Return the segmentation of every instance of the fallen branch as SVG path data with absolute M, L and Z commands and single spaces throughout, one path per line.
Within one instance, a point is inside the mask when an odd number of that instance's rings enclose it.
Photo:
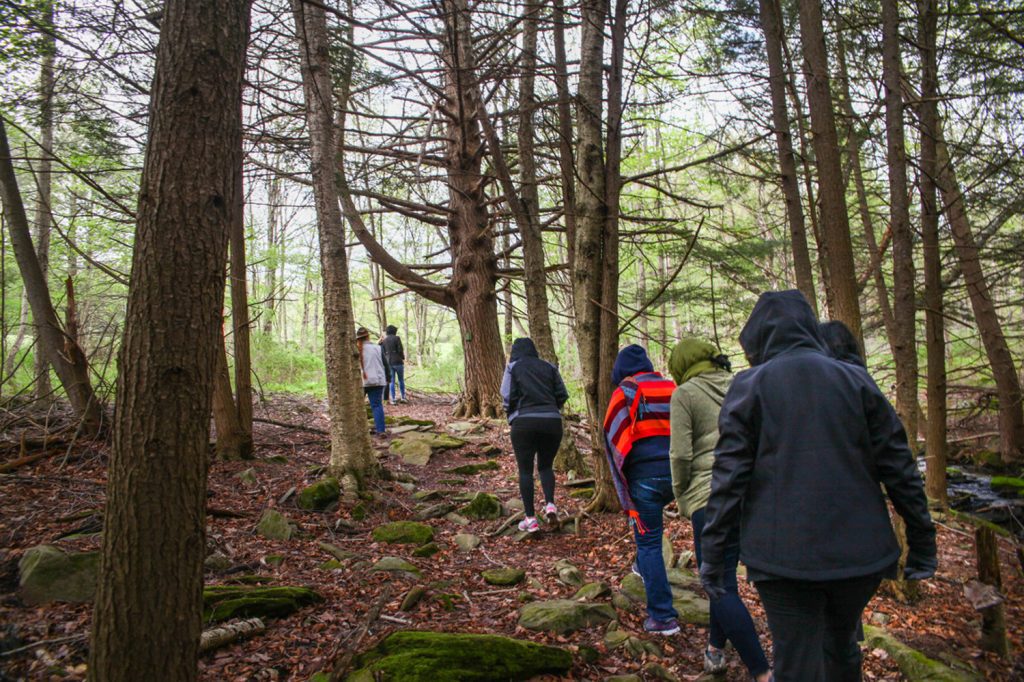
M 55 455 L 61 452 L 61 450 L 46 450 L 12 460 L 0 464 L 0 473 L 5 473 L 21 467 Z
M 238 511 L 227 509 L 208 506 L 207 505 L 206 512 L 208 516 L 222 518 L 245 518 L 247 514 Z
M 217 627 L 205 630 L 201 633 L 200 648 L 200 654 L 208 652 L 235 641 L 252 636 L 265 630 L 265 625 L 260 618 L 251 618 L 221 625 Z
M 499 535 L 512 525 L 512 524 L 524 517 L 524 511 L 518 511 L 510 516 L 499 526 L 493 531 L 488 534 L 492 537 Z
M 84 640 L 88 638 L 88 633 L 81 633 L 74 635 L 48 640 L 43 640 L 12 649 L 0 653 L 0 657 L 6 657 L 25 651 L 39 647 L 79 640 Z
M 329 432 L 315 427 L 288 423 L 265 418 L 257 418 L 253 417 L 253 422 L 269 424 L 283 428 L 314 433 L 322 435 L 329 435 Z
M 345 676 L 351 666 L 352 662 L 360 647 L 363 640 L 374 622 L 379 619 L 381 610 L 390 597 L 390 586 L 386 586 L 381 594 L 368 611 L 358 633 L 351 643 L 347 645 L 345 653 L 333 669 L 330 676 L 330 682 L 340 682 Z

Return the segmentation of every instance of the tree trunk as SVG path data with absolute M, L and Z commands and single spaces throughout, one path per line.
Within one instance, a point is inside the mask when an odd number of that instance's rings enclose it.
M 896 0 L 882 0 L 883 76 L 885 95 L 886 140 L 890 206 L 890 224 L 893 235 L 893 290 L 894 340 L 893 351 L 896 374 L 896 408 L 914 449 L 917 438 L 917 387 L 918 383 L 917 348 L 915 333 L 915 278 L 907 183 L 907 168 L 901 88 L 902 71 L 900 53 L 899 24 L 899 8 Z
M 172 0 L 164 5 L 151 99 L 148 143 L 139 196 L 136 237 L 117 392 L 118 400 L 107 491 L 102 568 L 95 605 L 89 663 L 90 678 L 107 682 L 151 680 L 196 680 L 205 546 L 206 474 L 212 387 L 221 330 L 228 240 L 234 218 L 238 160 L 242 152 L 241 95 L 249 21 L 249 3 L 244 0 Z
M 236 165 L 236 183 L 235 210 L 229 239 L 230 251 L 231 316 L 233 329 L 235 396 L 239 437 L 238 456 L 243 459 L 251 459 L 253 452 L 253 397 L 251 359 L 251 326 L 247 290 L 246 246 L 244 216 L 245 204 L 243 160 L 240 156 Z
M 772 118 L 780 166 L 780 180 L 786 205 L 795 275 L 797 287 L 804 295 L 817 315 L 817 300 L 806 234 L 804 215 L 791 136 L 788 109 L 786 102 L 786 78 L 783 62 L 782 43 L 785 35 L 778 0 L 760 0 L 760 21 L 765 40 L 769 70 L 769 87 L 772 105 Z
M 216 352 L 216 365 L 213 383 L 212 409 L 216 433 L 215 450 L 217 459 L 227 461 L 246 459 L 251 455 L 251 437 L 248 452 L 244 452 L 245 435 L 242 430 L 237 407 L 233 396 L 228 362 L 224 338 L 221 334 L 219 347 Z
M 831 315 L 847 324 L 859 340 L 862 336 L 861 318 L 840 157 L 831 93 L 820 0 L 799 0 L 799 11 L 802 47 L 806 68 L 806 78 L 811 119 L 811 135 L 816 160 L 821 208 L 820 224 L 822 241 L 836 308 L 830 311 Z
M 56 41 L 53 33 L 44 32 L 41 37 L 41 61 L 39 85 L 40 107 L 40 159 L 36 168 L 37 195 L 34 220 L 37 239 L 36 247 L 39 264 L 45 280 L 49 271 L 49 258 L 52 217 L 51 201 L 54 128 L 53 102 L 54 88 L 54 63 L 56 51 Z M 35 394 L 38 399 L 50 401 L 53 391 L 50 378 L 50 365 L 44 353 L 36 352 L 34 358 L 36 379 Z M 54 27 L 54 0 L 45 0 L 43 8 L 42 22 L 53 31 Z M 39 342 L 37 333 L 37 346 L 42 346 Z
M 81 421 L 83 434 L 97 434 L 102 428 L 102 410 L 91 386 L 86 358 L 82 350 L 74 340 L 65 334 L 51 300 L 47 282 L 33 247 L 29 225 L 15 174 L 4 124 L 0 119 L 0 190 L 12 245 L 25 288 L 27 298 L 32 311 L 33 322 L 37 329 L 37 354 L 42 354 L 55 370 L 77 418 Z
M 936 116 L 935 128 L 936 162 L 939 170 L 936 179 L 953 236 L 955 248 L 971 304 L 996 384 L 999 407 L 1000 450 L 1003 462 L 1009 464 L 1018 463 L 1024 456 L 1024 411 L 1020 382 L 983 269 L 961 189 L 945 143 L 941 120 Z
M 567 256 L 566 262 L 571 266 L 575 261 L 576 220 L 575 211 L 576 200 L 571 105 L 571 97 L 568 84 L 568 72 L 565 45 L 565 25 L 567 20 L 562 0 L 552 0 L 553 14 L 553 40 L 555 60 L 555 69 L 554 78 L 558 100 L 557 111 L 559 138 L 559 164 L 566 234 Z
M 348 272 L 344 225 L 339 205 L 339 193 L 335 170 L 340 159 L 333 114 L 336 95 L 332 81 L 326 17 L 323 9 L 299 0 L 291 0 L 301 56 L 303 88 L 306 102 L 306 117 L 311 143 L 311 166 L 319 236 L 324 305 L 323 314 L 325 358 L 329 412 L 331 419 L 331 470 L 343 480 L 343 488 L 354 492 L 373 463 L 362 388 L 360 363 L 356 342 Z M 338 110 L 344 112 L 346 107 L 351 64 L 349 55 L 346 75 L 338 85 L 341 90 Z
M 945 329 L 938 211 L 935 180 L 938 171 L 936 159 L 935 134 L 938 116 L 937 102 L 938 94 L 936 38 L 937 28 L 937 0 L 918 0 L 918 42 L 921 65 L 920 137 L 921 141 L 920 163 L 921 223 L 925 287 L 925 341 L 927 353 L 927 421 L 925 447 L 926 474 L 925 485 L 927 496 L 943 508 L 948 506 L 946 473 L 947 453 L 947 385 L 945 355 Z
M 277 285 L 277 262 L 283 256 L 278 245 L 281 208 L 281 179 L 275 174 L 268 179 L 267 252 L 265 268 L 265 295 L 263 327 L 263 334 L 270 335 L 274 328 L 278 296 Z

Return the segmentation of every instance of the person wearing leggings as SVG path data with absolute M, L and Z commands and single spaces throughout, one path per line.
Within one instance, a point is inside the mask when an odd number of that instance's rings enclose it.
M 519 530 L 531 533 L 539 531 L 534 501 L 534 469 L 535 461 L 545 499 L 544 515 L 550 523 L 557 519 L 557 509 L 554 502 L 555 480 L 552 466 L 562 438 L 561 408 L 568 399 L 568 393 L 557 368 L 552 364 L 541 359 L 532 340 L 528 338 L 517 338 L 512 345 L 509 362 L 505 369 L 501 387 L 501 394 L 511 428 L 511 439 L 519 474 L 519 488 L 524 507 L 524 518 L 519 524 Z

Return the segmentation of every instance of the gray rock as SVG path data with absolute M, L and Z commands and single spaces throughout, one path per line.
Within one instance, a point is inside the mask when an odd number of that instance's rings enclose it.
M 429 506 L 417 512 L 414 517 L 418 520 L 426 520 L 436 518 L 443 517 L 455 510 L 455 505 L 447 502 L 441 502 Z
M 559 581 L 567 585 L 575 587 L 580 587 L 584 585 L 585 581 L 582 573 L 577 567 L 565 559 L 560 559 L 555 564 L 554 568 L 558 576 Z
M 514 498 L 509 500 L 504 503 L 505 508 L 509 511 L 520 511 L 524 510 L 524 504 L 520 498 Z
M 593 604 L 568 600 L 535 601 L 520 608 L 519 625 L 527 629 L 535 630 L 550 631 L 560 634 L 566 634 L 595 625 L 603 624 L 616 619 L 615 609 L 606 604 Z
M 359 556 L 357 553 L 346 550 L 326 542 L 320 542 L 318 545 L 321 550 L 328 553 L 340 562 L 346 562 Z
M 417 578 L 421 577 L 421 571 L 414 565 L 398 557 L 383 557 L 374 564 L 369 570 L 373 572 L 386 572 L 406 577 L 413 577 Z
M 427 593 L 426 587 L 421 586 L 414 586 L 406 593 L 400 606 L 400 611 L 409 611 L 416 607 Z
M 239 481 L 247 486 L 254 486 L 259 482 L 254 468 L 250 467 L 236 474 L 235 477 L 239 479 Z
M 224 571 L 233 565 L 231 559 L 221 552 L 215 551 L 206 557 L 204 561 L 204 568 L 209 571 L 216 572 Z
M 426 524 L 412 521 L 398 521 L 377 526 L 372 532 L 372 536 L 375 541 L 391 544 L 414 544 L 420 546 L 433 540 L 434 532 L 432 527 Z
M 19 562 L 19 596 L 25 604 L 34 605 L 56 601 L 80 603 L 93 601 L 98 577 L 100 552 L 67 553 L 52 545 L 38 545 L 27 550 Z
M 573 599 L 580 601 L 591 601 L 611 595 L 611 588 L 604 582 L 594 582 L 585 585 L 578 590 Z
M 420 557 L 424 558 L 432 556 L 440 551 L 439 547 L 435 542 L 430 542 L 419 547 L 413 551 L 412 555 L 415 557 Z
M 268 539 L 275 540 L 287 540 L 291 538 L 294 532 L 294 527 L 288 518 L 275 509 L 266 509 L 256 528 L 256 532 L 260 535 Z
M 482 542 L 478 536 L 467 533 L 459 533 L 454 536 L 453 540 L 460 551 L 465 552 L 469 552 L 477 548 Z
M 471 519 L 480 520 L 491 520 L 498 519 L 502 514 L 502 508 L 500 500 L 496 496 L 483 492 L 477 492 L 467 505 L 460 510 L 462 514 Z
M 683 588 L 673 584 L 671 586 L 673 597 L 673 605 L 678 612 L 680 621 L 687 623 L 705 625 L 709 622 L 709 602 L 691 590 Z M 635 603 L 641 604 L 646 603 L 646 594 L 642 579 L 633 573 L 629 573 L 623 578 L 621 587 L 622 593 Z
M 457 525 L 466 526 L 470 525 L 471 521 L 467 518 L 457 513 L 453 512 L 452 513 L 446 514 L 444 518 L 450 522 L 454 523 Z
M 498 569 L 491 569 L 482 571 L 481 574 L 487 584 L 498 586 L 511 586 L 520 583 L 525 577 L 525 570 L 516 568 L 500 568 Z

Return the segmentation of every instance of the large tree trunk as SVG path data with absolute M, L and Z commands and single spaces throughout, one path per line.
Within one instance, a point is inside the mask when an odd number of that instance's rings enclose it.
M 784 71 L 782 45 L 785 35 L 778 0 L 760 0 L 760 22 L 765 39 L 769 71 L 769 87 L 772 105 L 772 118 L 780 165 L 780 180 L 786 205 L 796 283 L 817 315 L 817 300 L 807 240 L 803 208 L 790 129 L 788 109 L 786 102 L 786 75 Z
M 205 546 L 206 475 L 212 386 L 221 329 L 228 240 L 234 218 L 238 160 L 242 152 L 241 95 L 249 21 L 249 3 L 245 0 L 171 0 L 164 5 L 150 106 L 149 137 L 140 190 L 136 236 L 117 391 L 118 401 L 107 492 L 102 569 L 94 613 L 89 666 L 90 678 L 103 681 L 196 680 Z
M 901 68 L 899 29 L 899 10 L 896 0 L 882 0 L 883 56 L 883 79 L 885 90 L 885 115 L 890 207 L 890 225 L 892 230 L 894 342 L 893 350 L 896 373 L 896 408 L 913 447 L 917 439 L 917 386 L 918 382 L 917 349 L 915 334 L 915 278 L 907 183 L 907 168 L 901 87 Z
M 74 339 L 65 334 L 51 300 L 48 285 L 34 249 L 28 221 L 15 174 L 5 126 L 0 119 L 0 189 L 13 249 L 37 331 L 37 354 L 42 354 L 54 368 L 76 415 L 81 421 L 83 434 L 97 434 L 102 426 L 102 409 L 94 394 L 89 377 L 86 357 Z
M 554 77 L 558 99 L 557 111 L 559 138 L 559 161 L 567 251 L 567 261 L 571 269 L 575 259 L 576 220 L 575 212 L 576 202 L 571 105 L 571 97 L 568 84 L 567 60 L 565 46 L 565 26 L 567 19 L 562 0 L 552 0 L 553 13 L 552 26 L 555 61 L 555 70 Z
M 927 353 L 927 421 L 925 445 L 926 466 L 925 485 L 927 496 L 944 508 L 948 505 L 946 473 L 947 447 L 947 385 L 945 355 L 945 329 L 939 231 L 939 209 L 937 203 L 935 178 L 937 174 L 935 131 L 938 119 L 938 94 L 936 38 L 938 13 L 936 0 L 918 0 L 918 43 L 921 65 L 920 133 L 921 143 L 920 163 L 921 223 L 925 287 L 925 342 Z
M 216 434 L 215 451 L 218 459 L 228 461 L 248 458 L 251 454 L 251 437 L 248 451 L 243 450 L 245 435 L 242 431 L 237 408 L 232 391 L 230 373 L 224 339 L 221 334 L 219 347 L 216 353 L 216 365 L 213 384 L 213 399 L 212 409 Z
M 945 141 L 941 120 L 936 116 L 934 131 L 938 171 L 936 181 L 951 229 L 955 248 L 971 304 L 996 384 L 999 407 L 1000 450 L 1003 462 L 1010 464 L 1019 462 L 1024 456 L 1024 411 L 1020 382 L 984 272 L 963 196 Z
M 40 108 L 40 157 L 36 170 L 37 195 L 34 220 L 37 240 L 36 245 L 37 257 L 45 280 L 49 271 L 50 238 L 52 221 L 51 196 L 52 192 L 52 167 L 54 132 L 53 98 L 54 92 L 54 63 L 56 51 L 56 41 L 53 32 L 44 32 L 41 38 L 41 60 L 39 84 Z M 45 354 L 37 350 L 34 357 L 36 382 L 35 394 L 40 400 L 49 401 L 53 392 L 50 376 L 50 365 Z M 54 0 L 45 0 L 43 10 L 42 22 L 53 31 L 54 27 Z
M 846 323 L 859 340 L 862 336 L 861 319 L 840 156 L 831 92 L 820 0 L 799 0 L 799 14 L 803 54 L 806 65 L 806 77 L 811 120 L 811 133 L 817 168 L 821 211 L 820 222 L 821 238 L 828 266 L 827 276 L 830 281 L 836 308 L 830 311 L 831 316 Z
M 303 86 L 306 104 L 306 117 L 311 143 L 311 166 L 319 236 L 324 305 L 323 316 L 328 404 L 331 421 L 331 470 L 342 478 L 345 490 L 354 492 L 373 463 L 361 381 L 361 369 L 356 342 L 348 272 L 344 225 L 339 205 L 339 191 L 335 172 L 339 154 L 333 113 L 336 94 L 332 81 L 326 17 L 323 9 L 299 0 L 291 0 L 301 57 Z M 346 80 L 338 84 L 341 89 L 340 111 L 345 111 L 348 84 Z
M 240 436 L 237 455 L 248 460 L 253 454 L 253 424 L 251 350 L 251 326 L 247 290 L 246 246 L 244 216 L 245 206 L 243 160 L 240 156 L 236 166 L 236 183 L 235 210 L 229 241 L 230 245 L 230 285 L 234 350 L 234 372 L 237 419 Z

